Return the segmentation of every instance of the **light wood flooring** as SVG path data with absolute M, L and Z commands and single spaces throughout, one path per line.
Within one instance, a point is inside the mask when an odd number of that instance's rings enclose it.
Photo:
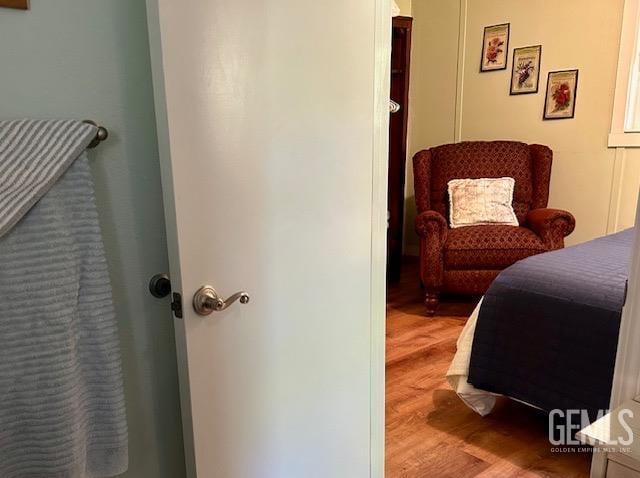
M 455 351 L 456 340 L 478 300 L 445 300 L 435 318 L 425 318 L 418 281 L 417 262 L 410 259 L 404 266 L 401 282 L 389 288 L 387 309 L 386 408 L 386 478 L 511 477 L 588 477 L 591 453 L 552 453 L 547 437 L 547 416 L 541 412 L 508 399 L 500 399 L 494 411 L 487 417 L 481 417 L 466 407 L 446 383 L 445 375 Z

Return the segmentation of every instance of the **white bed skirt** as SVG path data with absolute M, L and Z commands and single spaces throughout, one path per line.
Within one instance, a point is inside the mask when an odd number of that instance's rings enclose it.
M 474 334 L 479 312 L 482 303 L 482 299 L 469 318 L 457 341 L 457 351 L 447 373 L 447 379 L 450 385 L 467 406 L 482 416 L 486 416 L 491 412 L 495 405 L 497 395 L 486 391 L 474 388 L 468 381 L 469 366 Z

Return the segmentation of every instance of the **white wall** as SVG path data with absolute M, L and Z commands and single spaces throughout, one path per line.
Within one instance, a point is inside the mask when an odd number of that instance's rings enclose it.
M 153 299 L 147 291 L 147 281 L 153 274 L 168 270 L 167 262 L 145 10 L 144 1 L 120 0 L 32 0 L 32 10 L 24 12 L 0 8 L 0 118 L 46 117 L 90 118 L 110 128 L 110 139 L 89 154 L 96 186 L 97 202 L 111 278 L 122 347 L 129 435 L 129 470 L 124 476 L 134 478 L 180 478 L 185 474 L 178 396 L 176 360 L 172 320 L 167 300 Z
M 415 0 L 413 7 L 415 32 L 425 29 L 439 20 L 439 30 L 445 34 L 438 43 L 432 40 L 439 32 L 417 33 L 414 40 L 410 137 L 410 154 L 431 146 L 456 140 L 477 140 L 510 139 L 549 145 L 555 151 L 549 206 L 570 210 L 577 218 L 577 228 L 567 243 L 581 242 L 633 224 L 638 187 L 640 183 L 640 154 L 633 151 L 619 152 L 606 146 L 611 120 L 623 0 L 565 0 L 560 15 L 556 1 L 533 2 L 522 0 L 496 0 L 440 2 L 436 0 Z M 575 120 L 542 121 L 547 71 L 570 68 L 580 68 Z M 508 96 L 513 47 L 543 44 L 540 90 L 536 95 Z M 511 35 L 508 70 L 498 72 L 478 73 L 484 25 L 511 22 Z M 406 252 L 414 252 L 418 240 L 413 231 L 414 211 L 407 207 Z M 407 194 L 408 206 L 414 202 L 411 172 L 409 167 Z M 457 36 L 460 31 L 461 54 L 451 55 L 454 48 L 449 42 L 458 43 Z

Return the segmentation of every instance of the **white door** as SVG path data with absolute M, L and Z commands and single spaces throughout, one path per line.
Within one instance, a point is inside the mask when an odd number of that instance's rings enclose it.
M 175 320 L 188 473 L 199 478 L 326 478 L 382 476 L 383 443 L 384 295 L 388 73 L 390 34 L 390 0 L 147 0 L 173 290 L 182 294 L 184 318 Z M 235 303 L 225 310 L 200 317 L 192 307 L 193 296 L 202 285 L 211 285 L 225 298 L 243 289 L 251 296 L 248 304 Z

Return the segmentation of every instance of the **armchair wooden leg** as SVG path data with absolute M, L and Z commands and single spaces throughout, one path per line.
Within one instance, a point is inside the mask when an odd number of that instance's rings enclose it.
M 427 316 L 432 317 L 434 316 L 439 304 L 439 294 L 434 292 L 427 292 L 424 303 L 425 303 L 427 310 Z

